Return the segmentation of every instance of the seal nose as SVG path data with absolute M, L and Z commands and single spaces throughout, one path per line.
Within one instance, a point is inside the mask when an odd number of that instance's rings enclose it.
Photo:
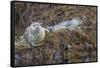
M 39 27 L 36 27 L 36 29 L 39 29 Z

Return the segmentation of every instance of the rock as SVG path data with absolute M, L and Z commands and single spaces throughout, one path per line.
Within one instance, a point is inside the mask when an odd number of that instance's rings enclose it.
M 54 59 L 56 62 L 57 63 L 61 63 L 62 61 L 62 55 L 58 52 L 54 54 Z
M 70 44 L 66 43 L 64 43 L 64 50 L 69 49 L 73 48 L 72 47 Z
M 22 61 L 22 59 L 20 55 L 19 54 L 15 54 L 15 65 L 17 65 L 21 63 Z
M 88 50 L 92 50 L 93 49 L 93 45 L 90 44 L 86 42 L 85 45 L 85 49 Z

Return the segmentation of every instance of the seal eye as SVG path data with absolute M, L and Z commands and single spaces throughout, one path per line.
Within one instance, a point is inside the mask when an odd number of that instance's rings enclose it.
M 32 26 L 35 27 L 35 25 Z

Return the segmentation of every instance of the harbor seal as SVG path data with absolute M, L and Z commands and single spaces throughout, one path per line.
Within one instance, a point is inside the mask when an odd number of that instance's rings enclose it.
M 27 28 L 26 29 L 23 35 L 26 42 L 32 46 L 39 46 L 40 42 L 44 40 L 45 36 L 45 31 L 49 31 L 47 29 L 41 26 L 39 22 L 34 22 Z
M 80 18 L 76 17 L 74 18 L 70 19 L 72 20 L 67 20 L 59 23 L 53 26 L 47 27 L 50 31 L 50 32 L 54 32 L 61 29 L 67 29 L 72 30 L 76 28 L 78 26 L 82 24 L 82 20 Z

